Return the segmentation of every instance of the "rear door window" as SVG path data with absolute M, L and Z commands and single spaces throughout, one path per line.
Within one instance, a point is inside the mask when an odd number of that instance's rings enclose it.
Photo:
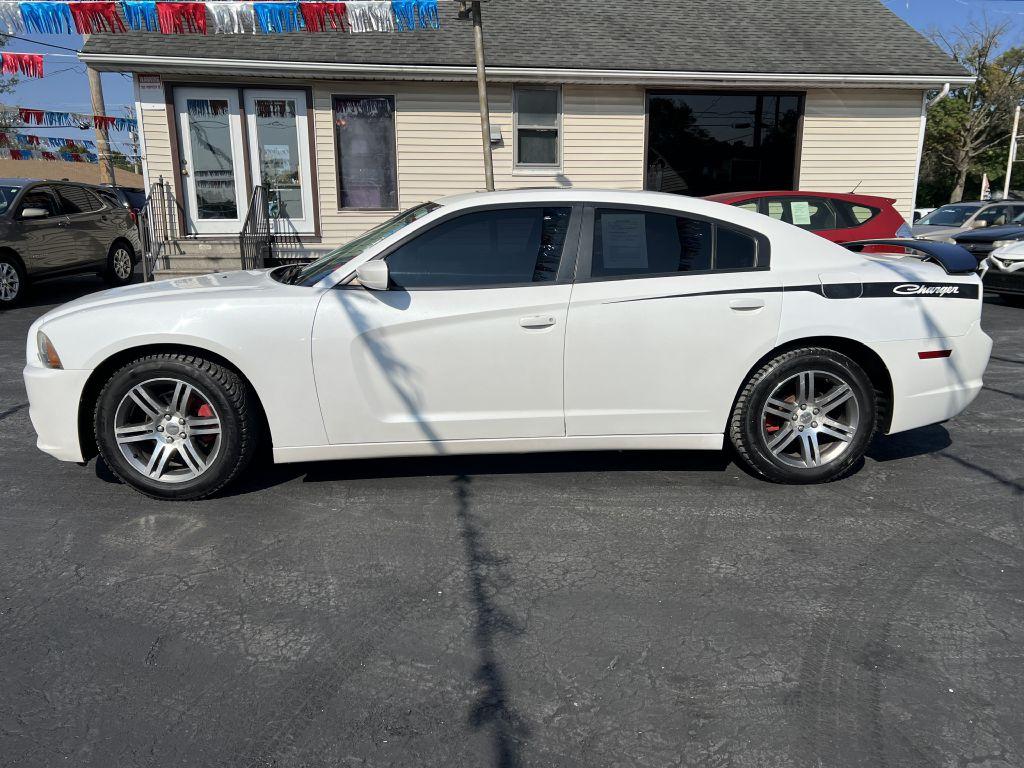
M 72 215 L 99 211 L 104 205 L 98 197 L 82 187 L 67 185 L 58 185 L 57 187 L 65 212 Z
M 750 234 L 724 224 L 682 215 L 633 209 L 595 209 L 590 274 L 591 279 L 662 276 L 692 272 L 705 272 L 717 270 L 752 269 L 759 265 L 759 241 Z
M 766 214 L 773 218 L 812 231 L 818 231 L 842 228 L 837 212 L 831 201 L 823 198 L 801 197 L 777 197 L 767 199 Z

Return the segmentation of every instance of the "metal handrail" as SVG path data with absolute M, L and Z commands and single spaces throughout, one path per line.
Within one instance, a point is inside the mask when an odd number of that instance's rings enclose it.
M 239 235 L 240 254 L 243 269 L 255 269 L 267 266 L 267 262 L 273 259 L 274 241 L 274 233 L 269 210 L 269 201 L 265 188 L 258 184 L 254 188 L 250 198 L 248 210 Z

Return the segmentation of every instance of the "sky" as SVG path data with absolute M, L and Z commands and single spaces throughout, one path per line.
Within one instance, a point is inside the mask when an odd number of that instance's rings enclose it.
M 83 44 L 81 36 L 35 36 L 37 43 L 12 38 L 3 50 L 50 54 L 44 57 L 44 79 L 23 79 L 14 92 L 0 96 L 0 101 L 6 105 L 91 113 L 92 109 L 84 65 L 75 58 L 73 52 Z M 986 14 L 991 20 L 1006 19 L 1013 25 L 1018 36 L 1024 32 L 1024 0 L 881 0 L 885 6 L 923 32 L 935 29 L 949 29 Z M 103 73 L 102 78 L 107 114 L 123 116 L 123 107 L 134 102 L 131 77 L 114 73 Z M 32 131 L 44 135 L 73 135 L 79 138 L 92 138 L 91 133 L 74 129 L 36 129 Z M 126 141 L 128 136 L 115 134 L 110 137 L 116 141 Z M 73 49 L 68 51 L 38 43 Z

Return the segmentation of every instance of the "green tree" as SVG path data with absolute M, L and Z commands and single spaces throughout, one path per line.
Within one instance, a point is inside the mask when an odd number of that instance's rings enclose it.
M 982 173 L 988 173 L 992 179 L 1002 178 L 1005 164 L 1014 108 L 1024 100 L 1024 47 L 1012 47 L 1001 51 L 1003 41 L 1009 29 L 1009 24 L 992 25 L 984 21 L 959 28 L 950 36 L 935 34 L 935 40 L 976 79 L 973 84 L 953 91 L 929 111 L 922 165 L 922 200 L 938 203 L 948 194 L 948 203 L 963 200 L 970 176 L 979 184 Z

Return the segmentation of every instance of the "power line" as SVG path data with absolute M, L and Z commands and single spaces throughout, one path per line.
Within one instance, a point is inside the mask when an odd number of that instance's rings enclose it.
M 0 33 L 1 36 L 8 39 L 14 39 L 38 45 L 71 52 L 76 54 L 81 53 L 80 49 L 73 48 L 45 42 L 34 40 L 16 35 L 5 33 Z

